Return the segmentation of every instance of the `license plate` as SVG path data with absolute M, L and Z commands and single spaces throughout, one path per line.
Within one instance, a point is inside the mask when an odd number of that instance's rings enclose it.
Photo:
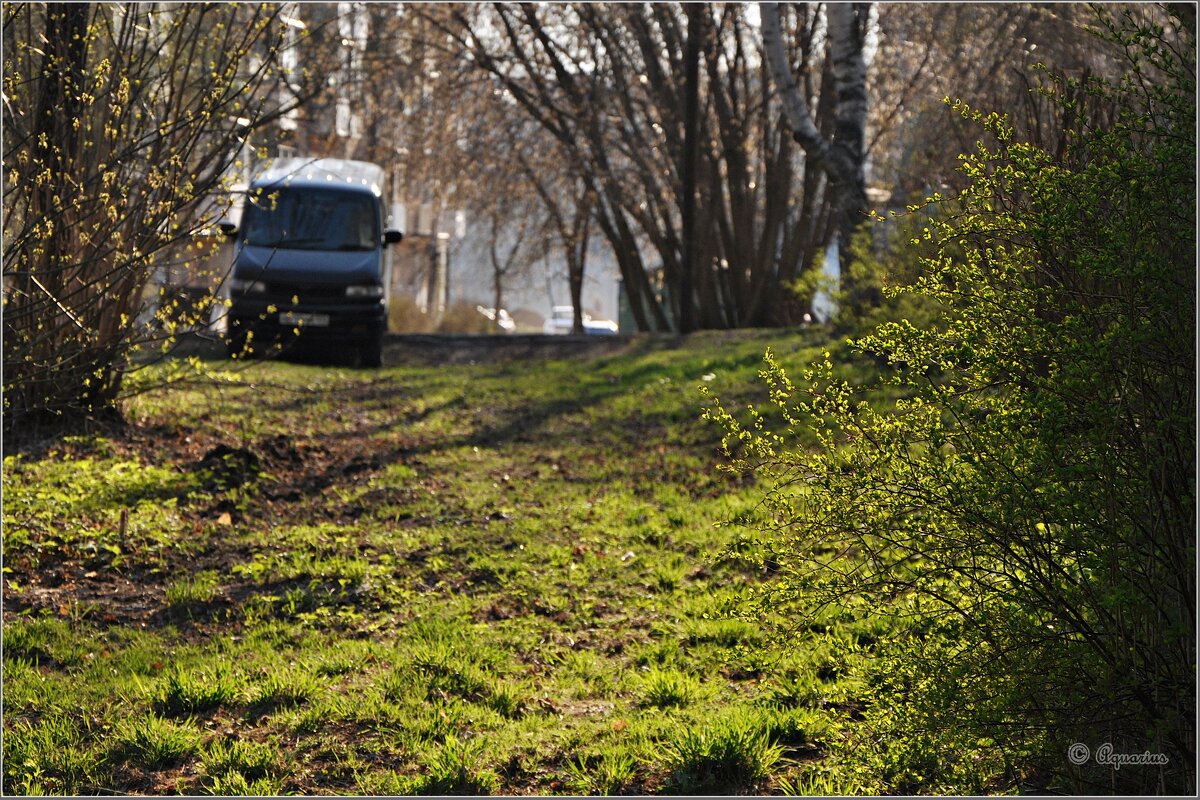
M 280 325 L 294 327 L 328 327 L 330 323 L 330 316 L 326 314 L 312 313 L 282 312 L 279 316 Z

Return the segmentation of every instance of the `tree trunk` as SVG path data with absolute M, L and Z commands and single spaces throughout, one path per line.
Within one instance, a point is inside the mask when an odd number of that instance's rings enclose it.
M 686 11 L 688 23 L 685 50 L 685 94 L 684 137 L 679 170 L 682 195 L 681 201 L 682 253 L 677 305 L 680 313 L 677 324 L 680 333 L 689 333 L 695 330 L 693 291 L 693 276 L 697 274 L 698 239 L 699 233 L 696 224 L 696 189 L 699 154 L 699 114 L 700 48 L 704 15 L 709 12 L 705 4 L 686 4 Z
M 867 102 L 865 60 L 863 56 L 863 41 L 870 3 L 826 3 L 830 58 L 835 94 L 835 123 L 832 141 L 823 136 L 814 123 L 805 98 L 792 76 L 785 48 L 777 2 L 760 3 L 763 42 L 772 78 L 781 96 L 786 116 L 794 137 L 810 158 L 819 162 L 829 178 L 833 201 L 835 226 L 843 277 L 847 276 L 851 240 L 856 229 L 867 218 L 864 169 Z M 844 284 L 843 289 L 852 295 L 860 289 Z
M 830 149 L 831 162 L 836 165 L 830 176 L 835 200 L 835 223 L 837 230 L 843 291 L 850 306 L 860 308 L 877 305 L 881 300 L 878 289 L 856 285 L 847 267 L 851 254 L 851 242 L 855 232 L 866 220 L 867 205 L 864 170 L 865 154 L 865 128 L 868 103 L 863 42 L 870 6 L 866 3 L 840 4 L 827 4 L 830 36 L 830 44 L 836 95 L 835 133 Z
M 591 224 L 591 193 L 585 191 L 581 206 L 576 209 L 575 229 L 573 233 L 571 245 L 568 249 L 568 275 L 573 315 L 572 333 L 583 334 L 582 290 L 586 264 Z
M 810 157 L 827 165 L 829 145 L 814 124 L 804 95 L 796 84 L 789 64 L 781 26 L 778 2 L 763 2 L 759 4 L 764 49 L 768 62 L 772 79 L 780 95 L 786 115 L 794 137 Z
M 583 272 L 585 253 L 574 251 L 569 254 L 568 265 L 568 273 L 570 295 L 573 313 L 572 333 L 578 335 L 585 333 L 583 325 L 582 294 Z

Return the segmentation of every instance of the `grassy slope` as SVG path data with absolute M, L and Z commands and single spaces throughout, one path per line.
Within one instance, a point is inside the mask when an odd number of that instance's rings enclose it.
M 737 533 L 715 523 L 752 510 L 760 492 L 716 472 L 718 432 L 699 420 L 701 377 L 730 407 L 763 397 L 754 376 L 767 345 L 796 371 L 821 349 L 815 332 L 696 336 L 680 346 L 642 342 L 627 354 L 593 360 L 357 371 L 256 363 L 233 385 L 166 392 L 131 404 L 135 426 L 119 437 L 68 441 L 46 455 L 5 459 L 4 791 L 84 794 L 100 788 L 159 793 L 556 793 L 847 790 L 826 773 L 821 758 L 852 692 L 827 668 L 832 641 L 852 631 L 807 635 L 785 653 L 764 651 L 760 626 L 727 616 L 739 591 L 762 579 L 760 572 L 716 555 Z M 209 454 L 220 444 L 233 449 L 223 463 Z

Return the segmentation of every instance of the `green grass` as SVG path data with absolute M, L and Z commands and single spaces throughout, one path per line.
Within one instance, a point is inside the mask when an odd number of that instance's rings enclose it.
M 858 623 L 834 621 L 784 655 L 761 652 L 771 620 L 730 619 L 739 593 L 757 586 L 764 574 L 720 555 L 739 534 L 721 523 L 755 511 L 759 492 L 717 471 L 719 432 L 700 420 L 702 383 L 732 406 L 765 399 L 755 377 L 767 346 L 798 370 L 828 345 L 815 333 L 702 334 L 682 342 L 640 340 L 626 354 L 594 359 L 363 371 L 261 361 L 218 382 L 139 396 L 124 409 L 132 424 L 124 435 L 65 440 L 45 452 L 5 458 L 4 791 L 84 794 L 99 788 L 149 794 L 635 793 L 772 790 L 844 785 L 815 767 L 853 687 L 823 667 L 838 642 L 868 635 Z M 213 481 L 203 457 L 219 445 L 255 454 L 257 467 L 233 480 Z M 862 378 L 866 368 L 850 364 L 844 377 Z M 794 750 L 806 753 L 799 767 L 786 755 Z
M 91 740 L 93 731 L 85 720 L 47 706 L 47 713 L 35 721 L 23 717 L 8 721 L 12 715 L 6 714 L 4 737 L 4 793 L 10 795 L 79 795 L 92 793 L 106 774 L 103 764 L 105 757 L 101 746 Z
M 480 795 L 491 794 L 499 785 L 498 777 L 483 766 L 483 744 L 479 741 L 460 741 L 453 736 L 447 736 L 440 745 L 431 750 L 422 758 L 423 773 L 412 787 L 412 793 L 436 795 Z
M 176 669 L 167 674 L 154 694 L 152 702 L 154 709 L 160 713 L 174 717 L 192 716 L 232 704 L 237 697 L 237 686 L 225 669 L 207 670 L 191 673 Z
M 688 706 L 695 701 L 700 693 L 700 685 L 697 679 L 684 673 L 673 670 L 665 670 L 653 668 L 642 678 L 641 705 L 663 709 Z
M 204 777 L 198 787 L 200 793 L 216 795 L 270 795 L 279 793 L 280 784 L 276 776 L 278 763 L 281 759 L 275 747 L 270 745 L 238 740 L 217 739 L 208 746 L 202 756 L 201 761 Z
M 178 764 L 198 751 L 202 735 L 200 731 L 191 725 L 162 718 L 152 714 L 124 719 L 116 730 L 114 736 L 117 758 L 131 761 L 150 769 L 157 769 Z
M 701 793 L 739 794 L 754 792 L 781 761 L 784 748 L 772 742 L 768 732 L 761 729 L 754 716 L 744 712 L 735 716 L 727 716 L 705 726 L 683 728 L 664 746 L 663 759 L 670 771 L 668 786 L 676 792 L 686 794 Z
M 212 602 L 218 595 L 218 578 L 215 571 L 206 570 L 193 575 L 182 578 L 168 585 L 165 592 L 165 601 L 168 609 L 175 613 L 189 614 L 204 605 Z
M 624 750 L 617 749 L 591 759 L 581 758 L 577 761 L 569 762 L 567 766 L 569 777 L 568 786 L 580 795 L 619 795 L 634 782 L 638 762 L 634 755 Z

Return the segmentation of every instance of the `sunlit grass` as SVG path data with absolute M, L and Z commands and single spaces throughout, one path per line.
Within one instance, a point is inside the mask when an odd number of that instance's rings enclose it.
M 794 775 L 778 747 L 821 747 L 818 716 L 839 685 L 817 677 L 815 662 L 747 656 L 767 640 L 760 622 L 727 618 L 738 592 L 762 578 L 718 557 L 737 531 L 715 524 L 754 510 L 756 493 L 716 472 L 718 433 L 699 421 L 702 382 L 729 399 L 763 400 L 754 378 L 766 346 L 802 367 L 823 344 L 813 333 L 761 333 L 743 336 L 703 335 L 675 348 L 647 339 L 623 354 L 594 360 L 359 371 L 262 361 L 217 384 L 182 387 L 130 400 L 127 416 L 172 441 L 193 441 L 190 456 L 103 440 L 87 444 L 86 482 L 112 485 L 90 499 L 64 481 L 77 459 L 67 452 L 5 463 L 6 492 L 16 485 L 24 527 L 6 525 L 5 691 L 5 790 L 85 793 L 95 785 L 113 788 L 153 761 L 163 772 L 123 790 L 204 794 L 513 793 L 648 793 L 696 789 L 762 790 Z M 41 587 L 45 565 L 78 564 L 74 580 L 141 580 L 133 624 L 87 599 L 39 607 L 25 587 Z M 217 443 L 258 453 L 262 470 L 238 487 L 212 487 L 194 478 L 196 460 Z M 96 721 L 52 709 L 96 708 Z M 706 731 L 700 739 L 679 738 L 689 726 Z M 803 786 L 821 785 L 810 771 Z

